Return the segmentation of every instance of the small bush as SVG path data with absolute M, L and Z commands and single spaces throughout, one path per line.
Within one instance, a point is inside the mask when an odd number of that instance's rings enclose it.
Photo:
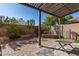
M 11 39 L 20 38 L 20 33 L 18 31 L 17 27 L 14 25 L 10 25 L 8 28 L 8 37 Z
M 11 39 L 20 38 L 20 34 L 16 33 L 15 34 L 16 30 L 15 32 L 9 32 L 8 38 L 9 37 Z
M 50 30 L 49 28 L 45 28 L 43 29 L 42 30 L 43 35 L 44 34 L 48 34 Z

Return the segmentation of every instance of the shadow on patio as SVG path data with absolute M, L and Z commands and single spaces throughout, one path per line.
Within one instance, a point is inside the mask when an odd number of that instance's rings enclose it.
M 77 56 L 79 56 L 79 48 L 76 47 L 69 51 L 67 51 L 60 49 L 55 48 L 46 46 L 41 46 L 48 49 L 52 49 L 53 51 L 56 50 L 62 51 L 68 54 L 68 55 L 73 54 Z
M 19 48 L 27 44 L 34 44 L 38 42 L 36 39 L 28 39 L 30 40 L 25 40 L 15 41 L 8 44 L 10 47 L 11 48 L 15 51 L 17 50 L 21 50 Z M 23 38 L 22 37 L 22 39 L 23 39 Z M 26 39 L 26 38 L 25 37 L 25 39 Z

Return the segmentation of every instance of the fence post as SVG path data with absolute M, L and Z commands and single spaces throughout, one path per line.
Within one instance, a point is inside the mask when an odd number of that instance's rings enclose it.
M 0 56 L 2 56 L 2 46 L 0 44 Z
M 71 40 L 71 29 L 69 29 L 69 37 Z
M 77 39 L 77 32 L 76 34 L 76 41 Z

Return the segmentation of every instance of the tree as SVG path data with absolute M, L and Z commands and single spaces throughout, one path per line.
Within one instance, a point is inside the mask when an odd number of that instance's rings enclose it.
M 34 26 L 35 24 L 35 20 L 34 19 L 30 19 L 30 26 Z
M 46 18 L 44 23 L 49 26 L 50 26 L 54 25 L 58 18 L 54 16 L 48 15 Z
M 5 16 L 0 16 L 0 26 L 4 25 L 3 24 L 3 20 L 5 19 Z
M 16 24 L 17 22 L 16 18 L 14 17 L 10 18 L 9 19 L 9 23 L 12 24 Z
M 9 24 L 10 20 L 9 22 L 9 17 L 7 16 L 4 20 L 4 24 Z
M 28 20 L 26 22 L 28 27 L 30 25 L 30 21 Z
M 57 21 L 58 23 L 58 17 L 52 16 L 53 15 L 48 15 L 43 23 L 44 24 L 50 27 L 51 29 L 51 26 L 55 24 Z
M 28 20 L 26 21 L 27 25 L 27 27 L 30 31 L 30 20 Z
M 64 17 L 65 19 L 65 21 L 72 21 L 70 20 L 74 17 L 70 15 L 68 15 Z
M 20 18 L 19 20 L 19 24 L 22 25 L 26 24 L 25 23 L 25 20 L 24 22 L 23 18 Z
M 43 23 L 44 24 L 50 28 L 50 32 L 51 30 L 51 26 L 55 24 L 55 22 L 58 22 L 58 17 L 52 16 L 53 15 L 48 15 Z

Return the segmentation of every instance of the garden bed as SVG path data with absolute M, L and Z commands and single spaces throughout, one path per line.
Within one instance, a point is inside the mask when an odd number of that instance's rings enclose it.
M 5 37 L 0 37 L 0 44 L 4 44 L 9 43 L 12 41 L 16 41 L 23 40 L 32 41 L 29 39 L 35 38 L 33 37 L 38 37 L 34 34 L 29 34 L 27 35 L 21 35 L 21 37 L 20 38 L 10 39 L 9 37 L 3 36 Z
M 58 35 L 50 34 L 42 34 L 42 37 L 46 38 L 50 38 L 57 39 L 60 37 Z

